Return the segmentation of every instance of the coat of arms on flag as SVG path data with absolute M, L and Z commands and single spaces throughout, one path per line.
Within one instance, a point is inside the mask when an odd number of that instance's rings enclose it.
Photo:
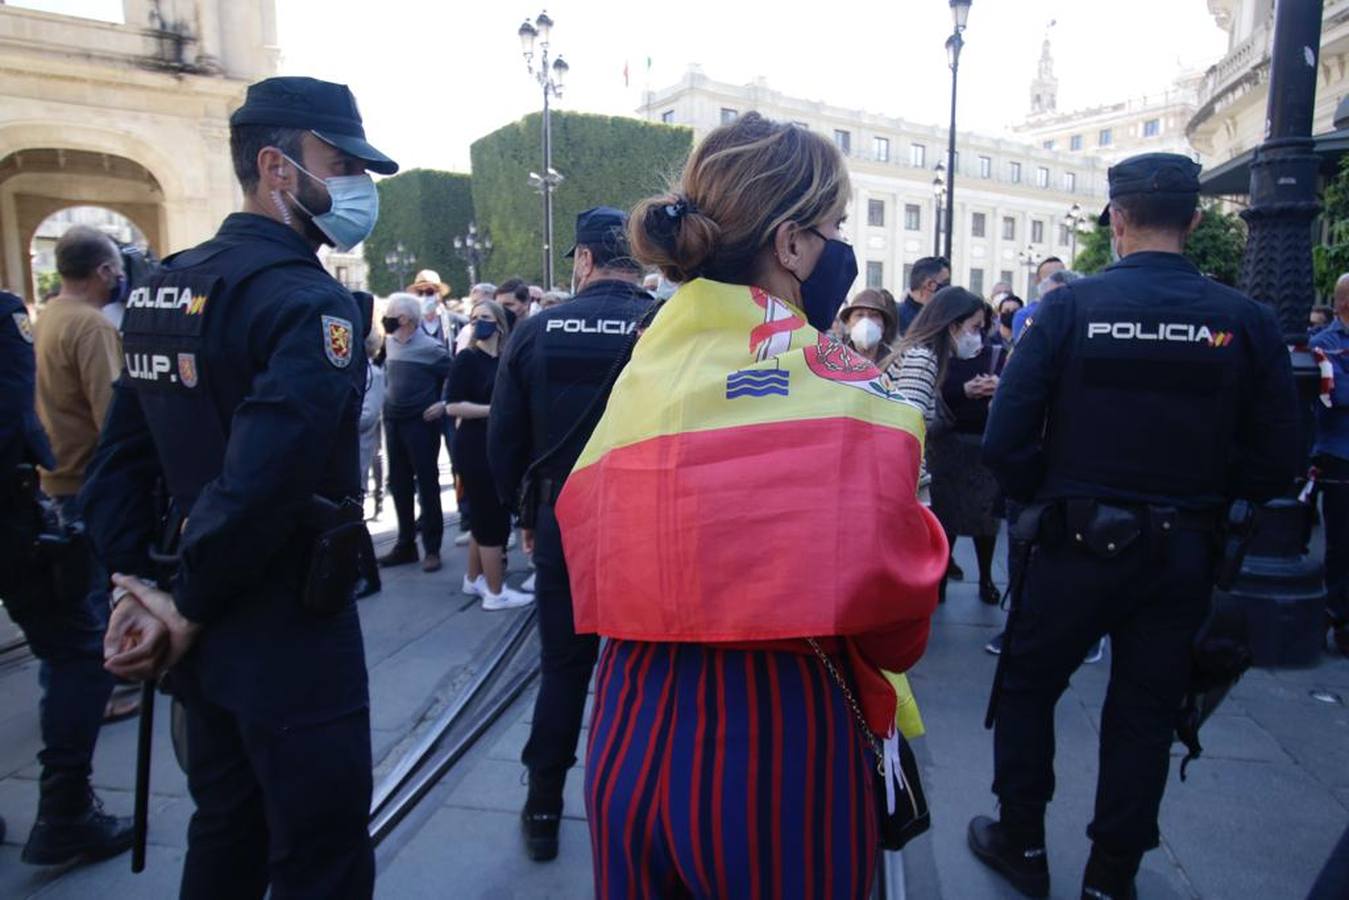
M 324 314 L 321 318 L 324 341 L 324 351 L 329 361 L 338 368 L 346 368 L 351 361 L 352 353 L 353 325 L 349 320 Z

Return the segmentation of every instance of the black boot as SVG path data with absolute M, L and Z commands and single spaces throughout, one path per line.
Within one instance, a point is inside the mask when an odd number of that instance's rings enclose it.
M 132 820 L 128 817 L 116 817 L 106 813 L 101 802 L 84 782 L 72 788 L 59 777 L 44 775 L 41 784 L 41 796 L 37 817 L 21 855 L 22 862 L 34 865 L 59 865 L 79 859 L 94 861 L 111 857 L 130 849 L 133 838 Z
M 415 563 L 420 559 L 415 544 L 397 544 L 385 555 L 377 559 L 378 565 L 387 567 Z
M 531 773 L 529 780 L 529 791 L 522 815 L 522 828 L 529 857 L 536 862 L 552 861 L 558 855 L 560 820 L 563 807 L 563 789 L 565 778 L 538 776 Z
M 1041 898 L 1049 896 L 1049 870 L 1044 840 L 1042 818 L 1037 830 L 1031 817 L 1013 817 L 1010 822 L 1005 806 L 1001 822 L 980 815 L 971 820 L 968 830 L 968 845 L 977 858 L 1003 876 L 1017 890 L 1029 897 Z
M 1136 900 L 1137 894 L 1133 883 L 1142 857 L 1136 855 L 1118 856 L 1109 853 L 1094 844 L 1084 873 L 1081 900 Z

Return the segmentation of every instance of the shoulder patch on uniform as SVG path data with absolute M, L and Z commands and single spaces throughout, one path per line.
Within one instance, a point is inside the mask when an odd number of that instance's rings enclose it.
M 25 311 L 14 311 L 12 316 L 19 334 L 28 343 L 33 343 L 34 339 L 31 321 Z
M 199 380 L 195 353 L 177 353 L 177 359 L 179 382 L 186 388 L 195 388 Z
M 335 367 L 345 368 L 350 364 L 352 356 L 353 326 L 349 320 L 335 316 L 321 315 L 325 355 Z

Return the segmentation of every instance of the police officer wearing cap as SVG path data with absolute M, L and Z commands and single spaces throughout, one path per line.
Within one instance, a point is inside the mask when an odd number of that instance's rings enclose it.
M 1109 634 L 1114 660 L 1101 723 L 1100 772 L 1082 897 L 1123 899 L 1134 895 L 1133 881 L 1143 854 L 1160 842 L 1157 822 L 1178 708 L 1187 689 L 1193 641 L 1208 612 L 1219 548 L 1218 532 L 1231 501 L 1264 501 L 1289 490 L 1298 465 L 1297 406 L 1286 349 L 1271 309 L 1205 277 L 1181 253 L 1198 221 L 1198 165 L 1182 155 L 1153 153 L 1127 159 L 1109 170 L 1110 200 L 1105 214 L 1118 260 L 1096 276 L 1075 281 L 1046 296 L 1002 376 L 985 432 L 982 456 L 1008 497 L 1029 506 L 1015 527 L 1033 546 L 1014 605 L 990 712 L 995 721 L 993 789 L 1000 802 L 1000 820 L 976 817 L 967 835 L 972 852 L 1028 896 L 1047 897 L 1050 887 L 1043 818 L 1054 788 L 1054 707 L 1089 647 Z
M 365 367 L 362 317 L 351 294 L 326 273 L 314 254 L 323 243 L 345 252 L 369 235 L 377 215 L 377 193 L 367 170 L 390 175 L 398 166 L 367 143 L 354 98 L 346 86 L 306 78 L 278 76 L 252 85 L 229 125 L 233 165 L 244 195 L 244 211 L 230 215 L 210 241 L 165 259 L 161 272 L 129 296 L 124 321 L 125 366 L 81 497 L 92 539 L 119 590 L 105 642 L 108 669 L 123 677 L 146 679 L 166 671 L 186 710 L 188 784 L 196 806 L 189 828 L 181 894 L 190 897 L 369 897 L 373 889 L 373 853 L 366 829 L 372 787 L 367 678 L 359 620 L 352 600 L 359 508 L 357 429 Z M 176 566 L 156 568 L 151 546 L 176 553 Z M 163 522 L 152 501 L 161 481 L 169 503 Z
M 514 331 L 498 370 L 488 427 L 488 455 L 500 495 L 512 504 L 519 494 L 528 468 L 533 496 L 524 501 L 538 509 L 532 537 L 541 648 L 541 679 L 530 736 L 521 757 L 529 772 L 529 790 L 522 820 L 528 854 L 537 861 L 552 860 L 558 853 L 558 832 L 567 770 L 573 766 L 588 686 L 599 648 L 597 636 L 575 634 L 567 567 L 553 506 L 598 417 L 588 414 L 653 299 L 640 286 L 641 268 L 630 255 L 626 234 L 627 214 L 612 207 L 597 207 L 578 214 L 574 247 L 566 255 L 574 259 L 572 300 L 529 317 Z

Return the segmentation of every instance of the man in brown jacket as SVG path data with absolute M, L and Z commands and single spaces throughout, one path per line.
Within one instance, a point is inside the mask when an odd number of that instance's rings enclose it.
M 42 737 L 40 795 L 37 816 L 21 858 L 35 865 L 58 865 L 81 859 L 101 859 L 128 849 L 131 841 L 130 819 L 105 814 L 89 783 L 93 752 L 114 679 L 103 669 L 102 634 L 107 622 L 107 573 L 93 564 L 90 589 L 79 601 L 29 617 L 21 624 L 43 667 L 44 695 L 41 712 Z M 99 310 L 111 297 L 119 296 L 122 262 L 114 242 L 94 229 L 78 226 L 67 231 L 56 244 L 56 261 L 62 284 L 60 293 L 48 301 L 32 328 L 36 365 L 36 408 L 53 448 L 54 467 L 41 469 L 42 490 L 58 502 L 62 519 L 70 524 L 81 519 L 75 499 L 97 442 L 115 378 L 121 369 L 120 335 Z
M 100 312 L 102 306 L 118 295 L 123 272 L 121 258 L 112 239 L 92 228 L 77 225 L 65 232 L 56 245 L 57 268 L 61 279 L 61 293 L 47 302 L 34 326 L 37 373 L 37 411 L 50 440 L 57 467 L 42 472 L 42 490 L 60 502 L 63 516 L 73 514 L 73 499 L 82 485 L 84 470 L 92 456 L 121 364 L 120 338 L 115 328 Z

